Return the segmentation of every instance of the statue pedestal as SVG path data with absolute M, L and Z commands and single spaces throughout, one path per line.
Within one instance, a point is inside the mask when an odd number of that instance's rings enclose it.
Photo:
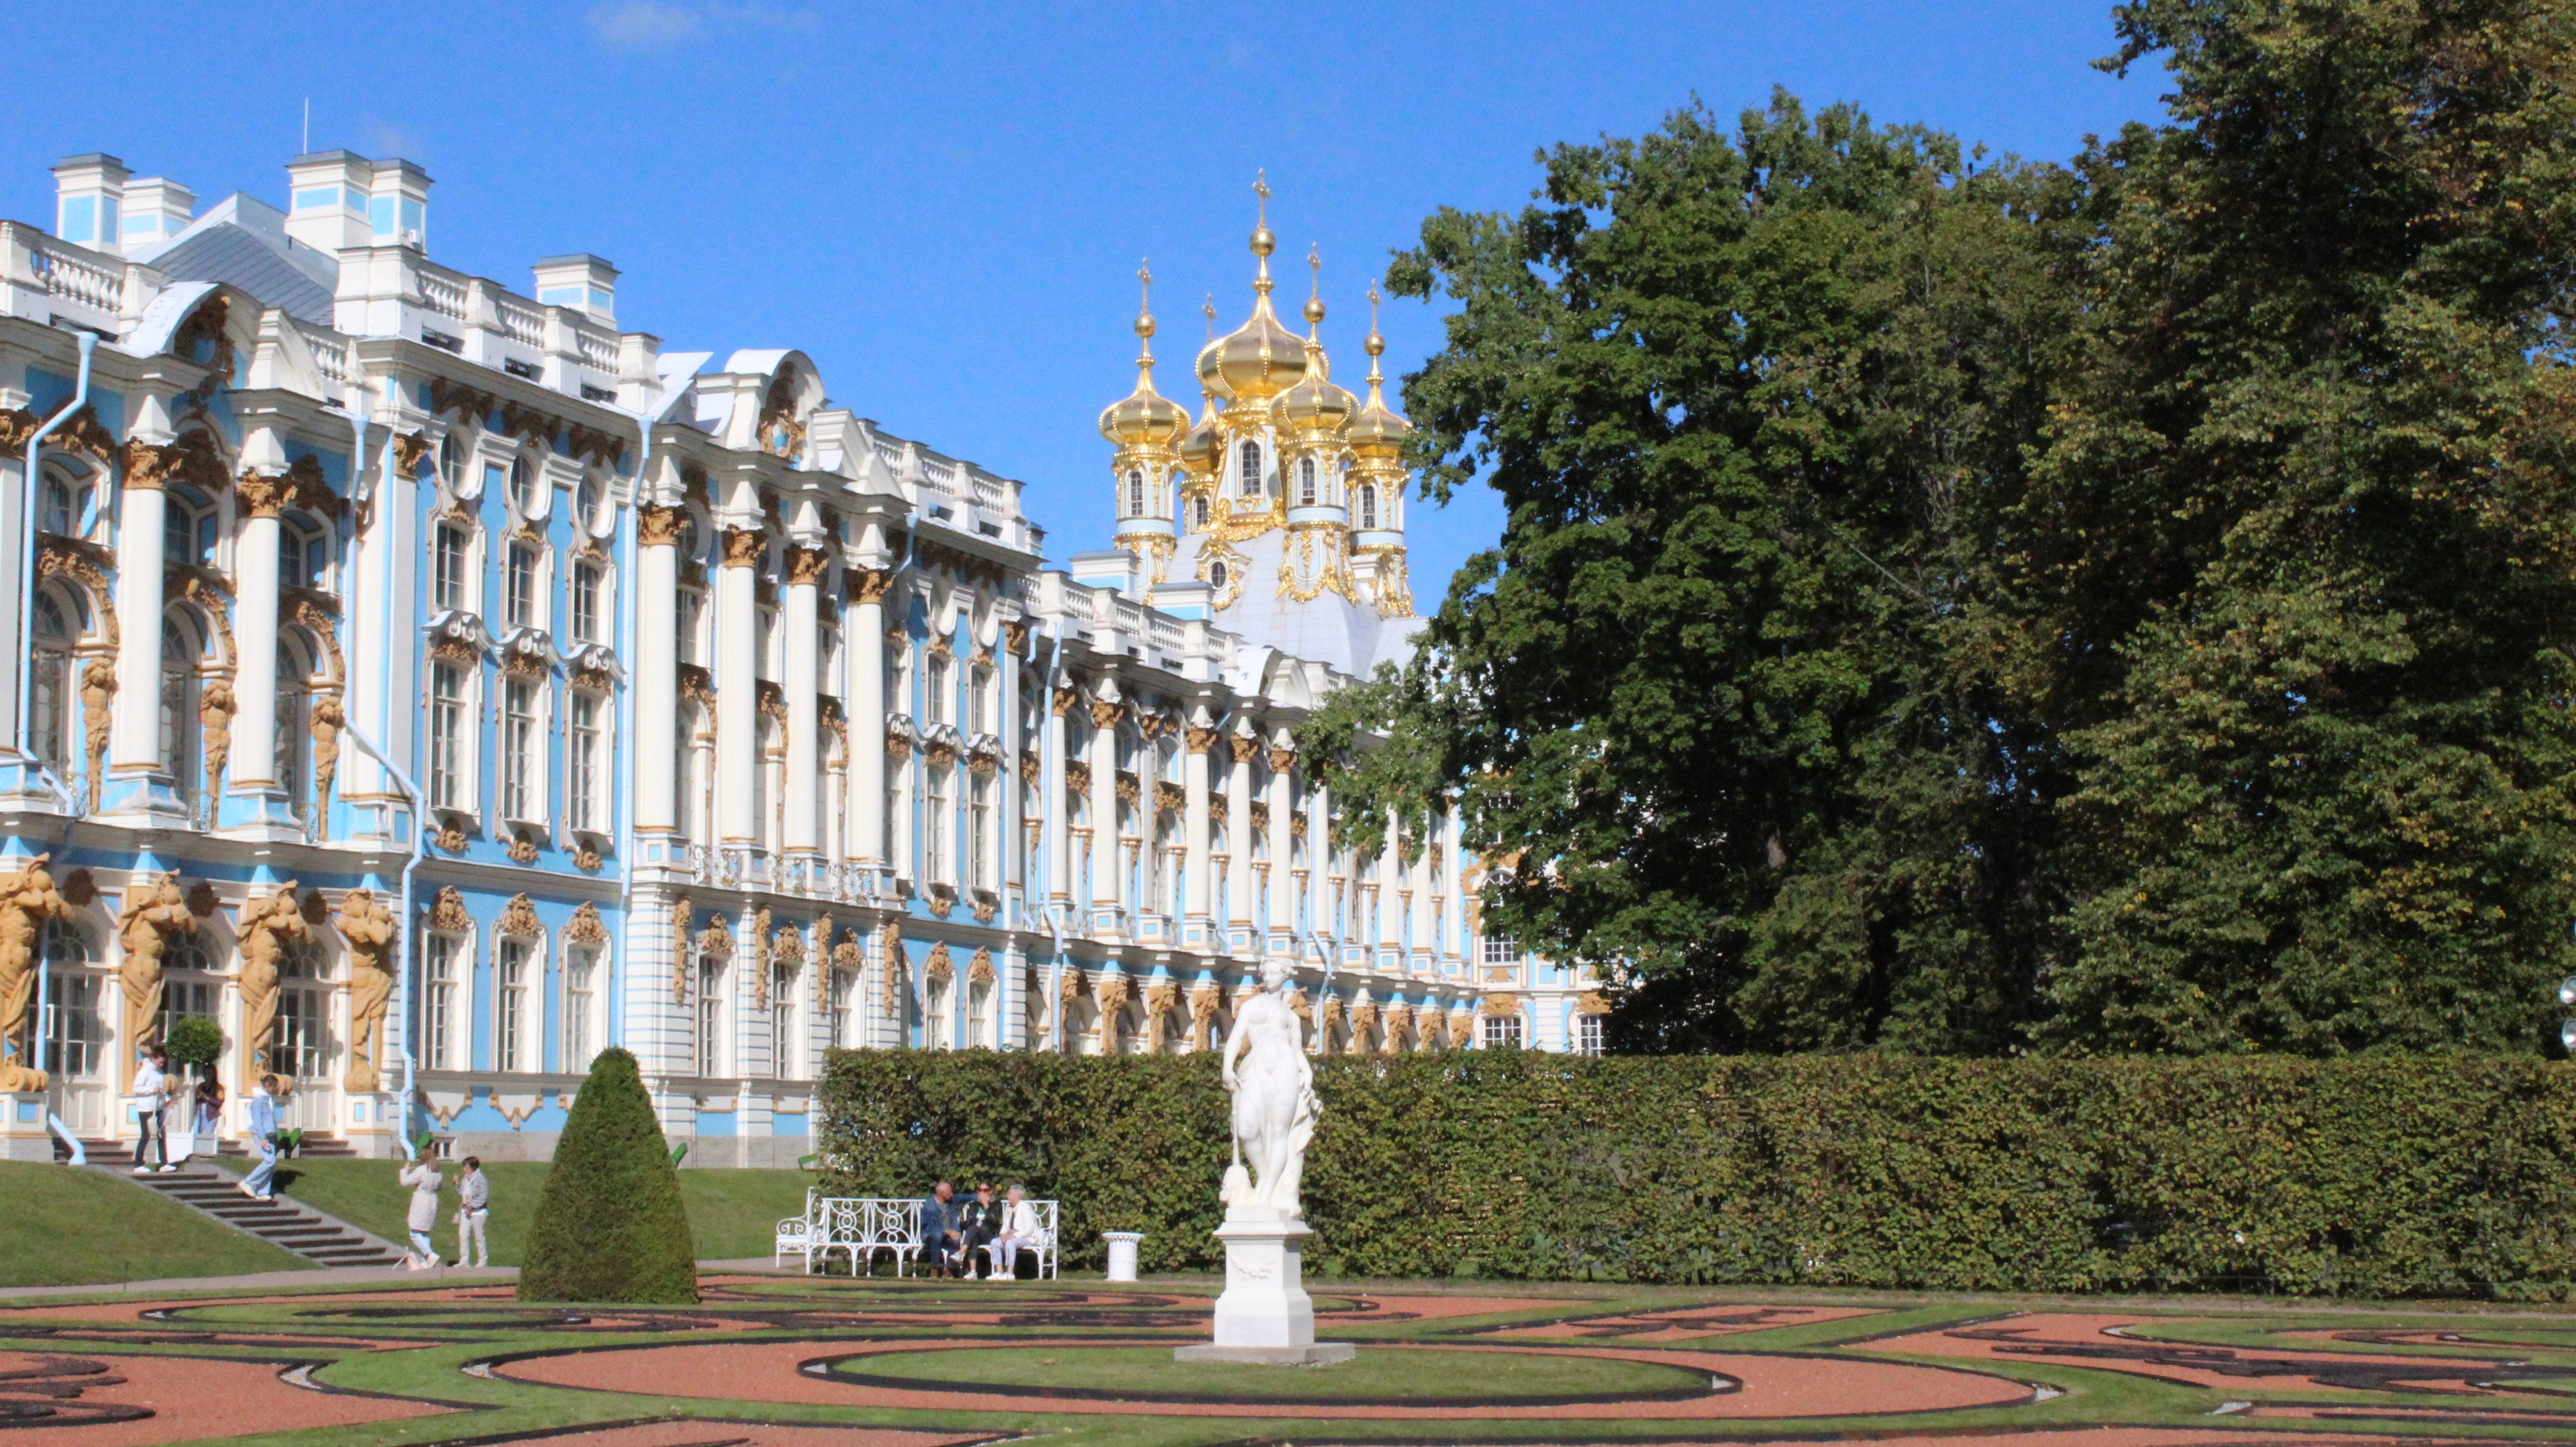
M 0 1159 L 50 1163 L 54 1158 L 54 1140 L 47 1124 L 49 1097 L 44 1091 L 0 1093 Z
M 1356 1349 L 1349 1343 L 1316 1343 L 1311 1301 L 1301 1284 L 1302 1241 L 1311 1233 L 1302 1220 L 1269 1210 L 1234 1212 L 1215 1233 L 1227 1248 L 1226 1288 L 1215 1306 L 1213 1344 L 1174 1348 L 1175 1360 L 1187 1362 L 1224 1362 L 1278 1365 L 1317 1365 L 1350 1360 Z

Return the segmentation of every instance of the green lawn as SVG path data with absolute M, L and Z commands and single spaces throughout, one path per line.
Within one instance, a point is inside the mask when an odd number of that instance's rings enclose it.
M 803 1210 L 806 1187 L 817 1179 L 812 1173 L 786 1169 L 684 1169 L 678 1173 L 699 1259 L 723 1259 L 770 1255 L 776 1220 Z M 410 1191 L 398 1183 L 400 1164 L 392 1161 L 315 1159 L 288 1161 L 277 1175 L 277 1190 L 398 1244 L 407 1240 L 406 1222 Z M 483 1167 L 491 1180 L 490 1251 L 494 1265 L 518 1265 L 549 1163 L 495 1161 Z M 444 1167 L 449 1183 L 431 1239 L 443 1257 L 454 1259 L 457 1241 L 454 1182 L 461 1169 L 452 1163 Z
M 835 1368 L 845 1374 L 1017 1387 L 1241 1400 L 1320 1402 L 1468 1399 L 1503 1405 L 1518 1399 L 1705 1392 L 1711 1387 L 1709 1373 L 1656 1363 L 1573 1356 L 1423 1351 L 1363 1347 L 1350 1362 L 1314 1367 L 1269 1367 L 1175 1361 L 1171 1347 L 1013 1347 L 985 1345 L 846 1361 Z
M 310 1262 L 137 1186 L 91 1170 L 53 1164 L 0 1162 L 0 1286 L 95 1284 L 309 1268 Z

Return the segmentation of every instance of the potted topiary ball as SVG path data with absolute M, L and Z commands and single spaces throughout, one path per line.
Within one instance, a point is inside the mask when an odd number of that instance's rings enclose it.
M 211 1072 L 222 1051 L 223 1035 L 215 1021 L 201 1016 L 189 1016 L 176 1021 L 168 1030 L 163 1046 L 173 1063 L 187 1068 L 200 1079 Z

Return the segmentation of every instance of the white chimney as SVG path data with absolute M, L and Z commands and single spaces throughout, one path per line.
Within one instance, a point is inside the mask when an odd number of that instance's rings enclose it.
M 587 253 L 542 258 L 533 268 L 536 300 L 542 305 L 559 305 L 582 312 L 595 322 L 612 328 L 616 325 L 614 294 L 618 269 L 605 260 Z
M 57 237 L 66 242 L 102 250 L 116 250 L 121 237 L 123 189 L 130 171 L 118 158 L 102 153 L 90 153 L 66 158 L 51 169 L 57 178 Z
M 346 150 L 331 150 L 301 155 L 289 163 L 290 205 L 285 228 L 291 238 L 336 257 L 340 250 L 368 246 L 372 240 L 367 211 L 375 170 L 368 160 Z
M 375 246 L 399 246 L 425 252 L 426 228 L 426 202 L 431 180 L 419 166 L 398 157 L 374 161 L 366 206 L 370 241 Z
M 191 224 L 195 199 L 191 188 L 166 178 L 154 177 L 131 181 L 124 188 L 121 245 L 130 257 L 155 251 Z

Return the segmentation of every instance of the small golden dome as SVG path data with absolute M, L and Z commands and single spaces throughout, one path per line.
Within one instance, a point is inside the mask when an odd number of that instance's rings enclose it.
M 1158 395 L 1150 378 L 1153 365 L 1150 342 L 1156 328 L 1149 306 L 1141 302 L 1135 330 L 1140 339 L 1139 374 L 1133 393 L 1105 409 L 1099 420 L 1100 433 L 1112 443 L 1122 446 L 1170 446 L 1189 430 L 1191 418 L 1184 407 Z M 1137 273 L 1149 296 L 1151 276 L 1148 267 Z
M 1308 436 L 1330 433 L 1339 429 L 1359 407 L 1358 398 L 1329 380 L 1329 366 L 1316 331 L 1327 311 L 1320 299 L 1320 254 L 1310 251 L 1309 261 L 1316 274 L 1316 286 L 1302 311 L 1311 329 L 1304 343 L 1305 377 L 1271 404 L 1274 425 Z
M 1261 402 L 1288 390 L 1301 380 L 1308 369 L 1302 342 L 1276 320 L 1270 299 L 1273 284 L 1268 272 L 1268 258 L 1275 249 L 1275 237 L 1266 224 L 1266 204 L 1269 194 L 1265 179 L 1256 183 L 1255 192 L 1261 198 L 1263 217 L 1250 239 L 1251 249 L 1258 259 L 1253 314 L 1241 328 L 1210 343 L 1197 357 L 1196 371 L 1204 387 L 1217 396 L 1233 400 Z
M 1402 442 L 1413 430 L 1406 419 L 1387 406 L 1383 396 L 1380 358 L 1386 347 L 1377 327 L 1376 312 L 1380 297 L 1374 282 L 1367 293 L 1372 307 L 1371 328 L 1363 347 L 1370 358 L 1367 401 L 1350 420 L 1346 435 L 1355 454 L 1361 458 L 1393 460 L 1399 456 Z
M 1203 393 L 1203 412 L 1196 425 L 1178 446 L 1178 455 L 1188 477 L 1194 480 L 1213 479 L 1220 468 L 1225 440 L 1214 409 L 1213 396 Z

